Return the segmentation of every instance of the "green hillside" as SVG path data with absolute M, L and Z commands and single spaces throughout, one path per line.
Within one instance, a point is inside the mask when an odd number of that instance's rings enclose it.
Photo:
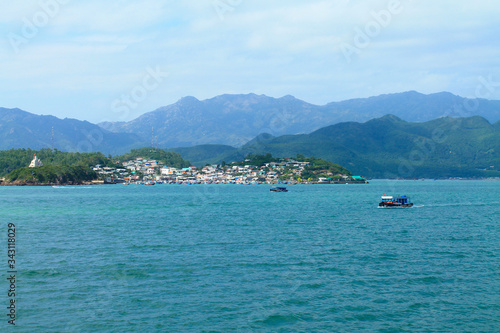
M 217 145 L 202 145 L 191 147 L 184 147 L 169 149 L 168 151 L 179 153 L 183 158 L 190 161 L 192 160 L 196 160 L 196 164 L 201 166 L 208 164 L 216 164 L 221 163 L 220 156 L 231 156 L 231 154 L 238 152 L 238 149 L 230 146 L 224 145 Z M 240 160 L 245 156 L 242 156 L 238 159 L 235 155 L 234 160 Z M 233 157 L 230 158 L 233 160 Z
M 347 122 L 322 128 L 310 134 L 281 136 L 277 137 L 261 136 L 238 150 L 216 156 L 213 160 L 229 162 L 241 160 L 241 156 L 270 153 L 276 157 L 286 157 L 300 154 L 324 159 L 345 166 L 355 174 L 381 178 L 494 177 L 500 176 L 500 122 L 493 124 L 478 116 L 467 118 L 454 118 L 446 117 L 422 123 L 410 123 L 390 115 L 363 123 Z M 193 154 L 190 159 L 196 164 L 198 160 Z
M 39 184 L 78 184 L 96 179 L 98 175 L 89 167 L 99 164 L 103 166 L 115 166 L 114 162 L 109 158 L 100 153 L 71 153 L 48 149 L 42 149 L 37 151 L 29 149 L 12 149 L 7 151 L 0 151 L 0 177 L 4 177 L 7 183 L 14 184 L 30 185 Z M 42 162 L 44 166 L 33 168 L 28 167 L 35 154 Z
M 12 150 L 0 151 L 0 177 L 4 177 L 11 172 L 17 169 L 29 166 L 29 165 L 35 154 L 40 159 L 41 159 L 44 166 L 52 165 L 67 166 L 74 166 L 79 165 L 89 167 L 99 164 L 103 166 L 113 166 L 114 164 L 109 158 L 98 152 L 94 153 L 72 153 L 49 149 L 34 150 L 28 149 L 10 149 Z
M 179 153 L 173 152 L 168 152 L 164 150 L 160 149 L 151 148 L 145 147 L 147 148 L 133 149 L 129 153 L 115 157 L 116 160 L 121 161 L 127 161 L 136 159 L 141 158 L 163 162 L 164 165 L 171 166 L 178 168 L 188 167 L 191 165 L 189 161 L 184 160 Z
M 162 162 L 166 165 L 181 168 L 190 166 L 190 162 L 185 160 L 178 153 L 168 152 L 160 149 L 142 148 L 133 150 L 127 154 L 111 159 L 110 156 L 106 157 L 101 153 L 75 153 L 63 152 L 58 150 L 42 149 L 37 151 L 29 149 L 13 149 L 6 151 L 0 151 L 0 177 L 5 177 L 6 183 L 17 184 L 79 184 L 85 181 L 97 179 L 98 175 L 89 167 L 98 165 L 112 167 L 116 167 L 120 166 L 114 163 L 117 160 L 126 161 L 141 157 L 149 159 L 154 159 Z M 35 155 L 42 161 L 43 166 L 35 168 L 29 168 L 28 166 Z
M 9 183 L 16 184 L 20 183 L 25 185 L 38 184 L 69 184 L 73 185 L 80 184 L 85 181 L 90 181 L 97 178 L 97 174 L 91 169 L 82 165 L 71 166 L 67 165 L 48 165 L 35 168 L 24 167 L 15 170 L 7 175 L 5 178 Z
M 408 123 L 394 116 L 387 116 L 364 123 L 343 123 L 323 128 L 308 135 L 279 137 L 247 148 L 271 153 L 276 156 L 285 156 L 299 153 L 308 156 L 317 156 L 344 165 L 354 172 L 372 177 L 408 178 L 421 177 L 455 177 L 496 176 L 500 175 L 500 133 L 497 126 L 491 125 L 483 118 L 477 116 L 469 118 L 443 118 L 423 123 Z

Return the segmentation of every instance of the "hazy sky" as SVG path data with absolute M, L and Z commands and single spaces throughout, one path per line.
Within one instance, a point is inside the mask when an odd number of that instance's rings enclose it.
M 169 0 L 118 1 L 70 0 L 24 1 L 3 3 L 0 12 L 0 107 L 17 107 L 36 114 L 49 114 L 97 122 L 108 120 L 128 120 L 189 95 L 203 100 L 224 93 L 254 93 L 277 97 L 289 94 L 314 104 L 412 90 L 427 93 L 447 91 L 466 97 L 480 96 L 500 100 L 500 2 L 491 0 L 466 1 L 358 0 L 321 1 L 317 0 Z M 484 80 L 494 82 L 481 89 L 476 88 Z

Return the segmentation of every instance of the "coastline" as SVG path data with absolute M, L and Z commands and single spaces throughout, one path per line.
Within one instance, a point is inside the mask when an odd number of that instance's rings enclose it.
M 10 182 L 0 181 L 0 186 L 66 186 L 93 185 L 100 185 L 90 182 L 84 182 L 74 183 L 70 182 L 66 183 L 48 183 L 28 182 Z
M 157 185 L 271 185 L 269 186 L 284 185 L 289 186 L 296 185 L 335 185 L 358 184 L 369 184 L 369 181 L 354 181 L 332 182 L 316 182 L 313 181 L 309 182 L 290 182 L 276 183 L 246 183 L 200 182 L 181 182 L 159 183 Z M 0 181 L 0 186 L 7 186 L 11 187 L 16 186 L 85 186 L 93 185 L 91 186 L 108 185 L 123 185 L 124 183 L 95 182 L 63 183 L 48 183 L 26 182 L 10 182 Z M 410 182 L 421 181 L 500 181 L 498 178 L 450 178 L 446 179 L 370 179 L 370 181 L 406 181 Z M 129 183 L 128 185 L 145 185 L 140 183 Z
M 330 185 L 361 184 L 368 184 L 368 181 L 354 181 L 332 182 L 314 182 L 297 182 L 293 183 L 289 182 L 279 183 L 239 183 L 205 182 L 181 182 L 161 183 L 157 185 L 269 185 L 273 186 L 278 185 Z M 48 183 L 26 182 L 0 182 L 0 186 L 78 186 L 101 185 L 123 185 L 126 183 L 93 182 L 69 183 Z M 145 184 L 139 183 L 129 183 L 125 185 L 143 185 Z

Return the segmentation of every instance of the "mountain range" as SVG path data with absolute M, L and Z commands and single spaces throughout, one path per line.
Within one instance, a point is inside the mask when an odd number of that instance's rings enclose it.
M 274 136 L 309 133 L 325 126 L 348 121 L 364 122 L 388 114 L 392 114 L 404 120 L 412 122 L 423 122 L 446 116 L 462 117 L 479 115 L 492 122 L 500 121 L 500 102 L 482 99 L 469 100 L 446 92 L 426 95 L 414 91 L 383 95 L 374 97 L 335 102 L 320 106 L 307 103 L 292 96 L 285 96 L 281 98 L 274 98 L 263 95 L 250 94 L 244 95 L 223 95 L 201 101 L 193 97 L 186 97 L 173 104 L 145 114 L 129 122 L 101 123 L 100 126 L 112 132 L 136 134 L 146 143 L 157 142 L 158 146 L 163 148 L 189 146 L 205 144 L 221 144 L 240 147 L 261 133 L 268 133 Z
M 125 153 L 133 149 L 151 145 L 152 140 L 160 148 L 170 148 L 195 164 L 240 160 L 250 153 L 271 153 L 279 157 L 288 157 L 297 154 L 319 157 L 344 165 L 356 173 L 373 177 L 383 177 L 388 173 L 395 175 L 406 174 L 402 170 L 406 158 L 412 163 L 410 170 L 417 175 L 488 175 L 499 168 L 498 156 L 500 108 L 500 101 L 477 99 L 470 100 L 446 92 L 426 95 L 412 91 L 331 103 L 321 106 L 314 105 L 289 96 L 274 98 L 262 95 L 223 95 L 202 101 L 192 97 L 186 97 L 173 104 L 145 114 L 129 122 L 95 124 L 74 119 L 35 115 L 19 109 L 0 108 L 0 149 L 21 148 L 54 148 L 64 151 L 99 152 L 116 155 Z M 418 154 L 419 144 L 433 145 L 432 151 L 426 152 L 424 162 L 412 162 Z M 447 141 L 434 141 L 432 132 L 445 130 Z
M 114 133 L 106 130 L 90 122 L 67 118 L 63 119 L 48 115 L 37 115 L 18 109 L 12 109 L 0 108 L 0 150 L 5 150 L 15 148 L 30 148 L 36 150 L 44 148 L 55 148 L 59 150 L 73 152 L 91 152 L 98 151 L 108 154 L 117 154 L 122 153 L 136 147 L 140 146 L 141 139 L 137 135 L 128 133 Z

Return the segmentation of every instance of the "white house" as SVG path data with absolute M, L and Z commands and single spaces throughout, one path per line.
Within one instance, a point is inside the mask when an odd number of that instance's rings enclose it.
M 177 169 L 172 167 L 166 167 L 166 166 L 161 168 L 161 174 L 164 175 L 170 175 L 175 174 L 177 173 Z

